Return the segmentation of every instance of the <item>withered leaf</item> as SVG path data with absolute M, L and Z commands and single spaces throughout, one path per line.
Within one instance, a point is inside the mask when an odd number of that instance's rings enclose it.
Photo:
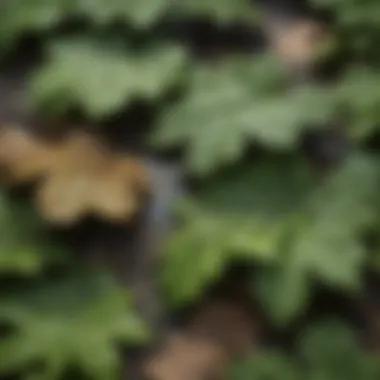
M 258 333 L 258 324 L 256 320 L 240 302 L 236 302 L 222 299 L 220 300 L 214 300 L 205 304 L 193 319 L 190 328 L 193 334 L 209 338 L 222 344 L 225 349 L 233 355 L 242 354 L 250 351 Z
M 35 138 L 30 134 L 20 128 L 8 126 L 0 129 L 0 165 L 4 179 L 12 184 L 21 184 L 26 182 L 33 181 L 48 171 L 52 163 L 53 154 L 52 147 L 42 141 Z
M 284 25 L 273 26 L 269 31 L 268 35 L 271 48 L 284 64 L 290 68 L 309 66 L 313 61 L 318 50 L 327 39 L 327 33 L 323 26 L 312 20 L 303 19 L 288 23 Z
M 199 380 L 220 379 L 222 371 L 228 360 L 228 355 L 222 346 L 211 340 L 204 339 L 190 335 L 182 334 L 184 335 L 174 335 L 169 338 L 161 351 L 146 362 L 144 369 L 144 375 L 147 380 Z
M 37 187 L 35 196 L 36 206 L 42 217 L 55 224 L 73 224 L 89 214 L 120 221 L 129 220 L 138 210 L 143 196 L 147 191 L 149 186 L 143 165 L 136 159 L 130 156 L 114 152 L 94 136 L 84 132 L 71 132 L 60 142 L 46 142 L 29 132 L 13 127 L 6 127 L 0 135 L 0 167 L 4 169 L 6 174 L 5 182 L 11 185 L 18 185 L 37 180 Z
M 252 345 L 257 333 L 257 322 L 247 310 L 243 302 L 213 298 L 202 304 L 199 311 L 192 319 L 184 332 L 170 335 L 159 350 L 144 363 L 143 371 L 148 380 L 223 380 L 224 370 L 229 362 L 237 356 L 244 355 L 252 349 Z

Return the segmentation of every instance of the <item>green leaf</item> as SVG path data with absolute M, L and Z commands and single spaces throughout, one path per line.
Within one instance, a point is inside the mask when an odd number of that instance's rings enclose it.
M 302 129 L 314 124 L 318 125 L 330 118 L 334 103 L 328 92 L 316 87 L 283 89 L 284 81 L 277 68 L 266 57 L 256 62 L 244 61 L 236 61 L 195 68 L 189 84 L 189 90 L 182 100 L 164 113 L 156 134 L 153 139 L 158 146 L 173 146 L 186 144 L 188 163 L 191 170 L 206 174 L 218 165 L 232 162 L 240 158 L 250 142 L 256 141 L 273 149 L 290 149 L 295 147 Z
M 253 354 L 248 358 L 235 364 L 229 373 L 228 379 L 235 380 L 300 380 L 304 378 L 297 367 L 295 362 L 285 355 L 280 352 L 272 351 L 268 351 L 266 352 Z
M 14 0 L 10 1 L 3 1 L 0 5 L 0 42 L 13 42 L 23 34 L 33 32 L 44 32 L 56 27 L 65 21 L 82 17 L 91 23 L 103 25 L 117 21 L 121 21 L 127 24 L 131 24 L 140 28 L 145 28 L 151 26 L 169 12 L 179 13 L 186 16 L 191 15 L 207 15 L 222 21 L 251 18 L 252 10 L 248 0 L 240 0 L 232 2 L 228 0 L 218 1 L 212 0 L 182 1 L 177 3 L 170 0 L 85 0 L 81 1 L 73 0 Z
M 277 267 L 263 268 L 260 272 L 255 275 L 253 283 L 253 292 L 261 302 L 263 309 L 278 326 L 284 326 L 291 320 L 302 315 L 306 310 L 308 305 L 311 288 L 311 282 L 306 271 L 297 261 L 291 262 L 290 261 L 285 264 Z
M 38 70 L 31 82 L 31 98 L 34 103 L 55 112 L 63 112 L 73 106 L 79 106 L 91 117 L 96 118 L 110 114 L 118 111 L 132 101 L 140 98 L 155 99 L 178 82 L 181 76 L 184 62 L 182 51 L 171 47 L 163 48 L 138 55 L 121 50 L 109 48 L 92 40 L 82 39 L 84 40 L 70 40 L 57 43 L 51 46 L 50 61 Z
M 363 67 L 352 66 L 336 84 L 336 96 L 341 104 L 340 108 L 344 111 L 349 128 L 349 132 L 354 139 L 361 139 L 369 137 L 378 127 L 380 122 L 380 92 L 378 84 L 380 77 L 378 73 L 370 69 Z
M 167 296 L 173 302 L 183 302 L 199 296 L 204 286 L 215 280 L 230 260 L 237 257 L 245 259 L 269 262 L 275 259 L 284 239 L 294 224 L 294 211 L 298 209 L 304 201 L 312 182 L 309 176 L 306 165 L 296 158 L 285 156 L 280 156 L 261 161 L 256 165 L 236 169 L 210 181 L 208 186 L 183 205 L 180 213 L 183 218 L 183 225 L 169 239 L 166 247 L 161 276 Z
M 310 327 L 300 336 L 299 343 L 300 351 L 305 360 L 312 364 L 327 368 L 337 362 L 341 358 L 346 356 L 350 357 L 353 353 L 356 356 L 358 352 L 358 343 L 354 332 L 347 326 L 341 322 L 336 320 L 325 322 L 320 322 Z
M 312 0 L 313 4 L 318 7 L 331 8 L 336 12 L 336 22 L 342 27 L 348 28 L 367 27 L 380 27 L 380 17 L 379 19 L 380 4 L 375 0 L 367 0 L 363 6 L 363 1 L 357 0 Z
M 255 277 L 253 286 L 270 316 L 278 323 L 287 323 L 306 308 L 312 281 L 317 280 L 335 288 L 353 291 L 360 289 L 362 271 L 366 260 L 364 243 L 361 238 L 376 218 L 378 201 L 377 190 L 379 182 L 379 164 L 376 158 L 353 155 L 344 165 L 319 182 L 313 181 L 311 173 L 301 160 L 284 156 L 259 160 L 256 165 L 234 169 L 215 178 L 191 199 L 187 201 L 181 212 L 183 224 L 168 241 L 161 274 L 166 293 L 174 303 L 187 301 L 200 295 L 203 288 L 218 277 L 231 259 L 259 260 L 269 266 Z
M 85 0 L 81 1 L 73 0 L 15 0 L 9 1 L 7 0 L 0 3 L 0 43 L 12 43 L 25 33 L 36 32 L 45 32 L 56 27 L 65 21 L 78 18 L 78 16 L 83 17 L 92 23 L 99 24 L 107 24 L 116 21 L 123 21 L 128 24 L 132 24 L 141 27 L 148 27 L 159 19 L 169 8 L 172 5 L 170 0 Z
M 41 222 L 25 202 L 16 201 L 12 201 L 3 194 L 0 193 L 0 273 L 38 274 L 47 264 L 62 261 L 64 257 L 62 248 L 50 242 L 45 233 Z
M 369 62 L 372 60 L 375 63 L 379 58 L 376 48 L 380 34 L 380 20 L 379 16 L 380 8 L 380 4 L 375 0 L 368 0 L 364 3 L 359 0 L 333 0 L 329 1 L 323 0 L 311 0 L 316 7 L 335 15 L 334 16 L 334 24 L 335 33 L 338 37 L 339 42 L 342 47 L 353 54 L 354 61 L 358 58 L 362 61 Z M 362 60 L 363 54 L 367 57 L 370 53 L 370 61 L 366 58 Z
M 228 379 L 239 380 L 263 379 L 274 380 L 296 380 L 300 379 L 315 380 L 336 380 L 340 379 L 359 380 L 377 380 L 379 367 L 376 357 L 372 357 L 360 347 L 353 331 L 343 323 L 336 320 L 319 322 L 306 328 L 306 330 L 301 330 L 296 352 L 291 354 L 271 349 L 253 353 L 245 359 L 234 364 L 229 372 Z
M 183 0 L 177 4 L 173 4 L 175 11 L 185 15 L 208 16 L 222 22 L 228 22 L 236 20 L 252 19 L 256 14 L 253 9 L 252 4 L 249 0 L 237 0 L 233 1 L 229 0 Z
M 291 249 L 293 255 L 299 258 L 305 267 L 309 267 L 312 272 L 325 282 L 345 288 L 356 288 L 360 278 L 360 274 L 365 260 L 364 246 L 361 237 L 374 220 L 376 216 L 377 192 L 379 181 L 379 163 L 376 157 L 354 155 L 347 160 L 343 166 L 328 176 L 314 191 L 309 203 L 308 211 L 309 215 L 309 223 L 305 224 L 296 237 Z
M 307 364 L 307 368 L 310 373 L 309 378 L 313 380 L 327 379 L 331 380 L 340 379 L 348 379 L 352 380 L 363 379 L 376 379 L 373 363 L 371 363 L 370 357 L 360 348 L 357 338 L 352 330 L 347 326 L 338 321 L 334 320 L 319 323 L 309 328 L 300 339 L 299 345 L 300 352 Z
M 308 194 L 307 200 L 298 211 L 301 216 L 298 223 L 294 225 L 287 242 L 278 253 L 280 260 L 279 266 L 257 275 L 253 283 L 253 287 L 267 311 L 274 321 L 280 324 L 286 323 L 299 314 L 307 307 L 310 277 L 332 287 L 350 291 L 357 291 L 361 285 L 362 274 L 366 261 L 365 247 L 362 236 L 375 220 L 377 211 L 377 190 L 379 182 L 379 165 L 378 160 L 365 157 L 353 156 L 338 170 L 332 173 L 326 178 Z
M 110 0 L 83 0 L 75 2 L 75 13 L 86 15 L 91 20 L 101 24 L 108 23 L 115 20 L 124 20 L 128 23 L 131 23 L 140 27 L 148 27 L 159 19 L 168 9 L 171 4 L 170 0 Z
M 78 275 L 51 283 L 43 283 L 39 286 L 33 286 L 12 292 L 9 288 L 0 298 L 0 321 L 11 324 L 12 329 L 10 335 L 0 341 L 0 372 L 4 374 L 24 368 L 33 363 L 42 361 L 44 365 L 38 375 L 47 379 L 58 379 L 67 367 L 76 368 L 94 379 L 105 380 L 117 377 L 120 362 L 117 346 L 118 342 L 136 343 L 147 339 L 147 332 L 141 322 L 131 310 L 130 299 L 124 290 L 120 289 L 109 276 L 98 274 L 78 273 Z
M 24 32 L 37 31 L 44 31 L 59 24 L 67 15 L 71 9 L 71 1 L 53 0 L 37 0 L 33 1 L 23 0 L 14 0 L 1 2 L 0 9 L 0 44 L 10 45 L 21 36 Z

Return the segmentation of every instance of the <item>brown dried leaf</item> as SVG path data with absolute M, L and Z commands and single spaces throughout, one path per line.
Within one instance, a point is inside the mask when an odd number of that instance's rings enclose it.
M 312 20 L 300 20 L 274 28 L 269 33 L 269 41 L 271 48 L 278 57 L 289 67 L 302 67 L 311 65 L 314 59 L 317 49 L 327 36 L 326 31 L 322 25 Z
M 57 174 L 57 175 L 50 177 L 39 185 L 36 194 L 36 202 L 37 208 L 42 217 L 51 222 L 58 224 L 69 224 L 74 223 L 82 218 L 88 207 L 88 198 L 85 192 L 88 191 L 88 186 L 90 178 L 82 176 L 68 176 Z
M 19 128 L 5 127 L 0 130 L 0 168 L 5 171 L 7 183 L 17 184 L 32 181 L 44 174 L 48 171 L 52 162 L 53 151 L 52 147 L 42 141 L 36 139 L 35 137 Z
M 195 317 L 190 326 L 190 331 L 194 334 L 211 339 L 218 342 L 233 355 L 240 354 L 247 352 L 251 349 L 254 342 L 258 334 L 257 324 L 254 320 L 252 316 L 241 303 L 227 300 L 216 300 L 205 305 Z
M 0 166 L 6 170 L 8 181 L 12 186 L 39 179 L 36 194 L 36 205 L 41 215 L 47 220 L 56 224 L 73 224 L 88 214 L 92 214 L 109 219 L 121 221 L 128 220 L 138 211 L 141 201 L 141 195 L 147 192 L 149 186 L 143 166 L 136 160 L 128 156 L 114 153 L 93 136 L 83 132 L 71 132 L 63 141 L 52 143 L 43 142 L 40 138 L 16 128 L 5 128 L 0 136 Z
M 184 334 L 170 337 L 165 345 L 164 349 L 147 362 L 144 368 L 144 375 L 146 379 L 153 380 L 204 380 L 219 379 L 223 369 L 228 359 L 227 353 L 222 346 L 212 341 Z
M 213 299 L 205 304 L 189 325 L 184 334 L 170 336 L 162 348 L 144 363 L 143 369 L 146 380 L 220 380 L 227 364 L 236 356 L 243 355 L 251 350 L 256 336 L 257 325 L 255 320 L 242 303 L 221 299 Z

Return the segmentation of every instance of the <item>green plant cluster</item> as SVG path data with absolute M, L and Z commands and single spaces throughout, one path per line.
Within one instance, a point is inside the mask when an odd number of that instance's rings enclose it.
M 239 363 L 233 366 L 228 378 L 236 380 L 253 380 L 264 379 L 273 380 L 280 379 L 289 380 L 304 379 L 313 380 L 324 379 L 328 380 L 343 379 L 359 379 L 374 380 L 379 377 L 379 363 L 375 356 L 363 353 L 359 346 L 357 337 L 343 322 L 336 320 L 320 322 L 309 327 L 298 337 L 293 355 L 287 355 L 276 349 L 269 349 L 264 352 L 256 353 Z
M 44 379 L 59 379 L 69 371 L 76 371 L 95 379 L 117 378 L 120 367 L 119 351 L 116 343 L 142 343 L 149 337 L 147 329 L 134 311 L 130 294 L 118 284 L 111 275 L 103 271 L 95 271 L 83 268 L 73 261 L 68 249 L 47 235 L 46 228 L 26 201 L 12 201 L 6 194 L 1 194 L 0 199 L 1 216 L 0 271 L 0 322 L 2 327 L 0 343 L 0 374 L 20 374 L 21 378 Z
M 215 29 L 234 23 L 255 24 L 260 14 L 259 8 L 247 0 L 93 0 L 3 0 L 0 5 L 0 53 L 6 58 L 25 37 L 37 38 L 45 57 L 26 79 L 30 103 L 43 115 L 63 115 L 75 107 L 91 121 L 99 123 L 141 100 L 157 106 L 152 132 L 145 141 L 152 151 L 180 146 L 184 150 L 186 174 L 201 181 L 199 188 L 177 206 L 181 225 L 169 238 L 163 250 L 163 260 L 159 275 L 169 304 L 174 307 L 194 301 L 219 278 L 234 260 L 244 260 L 260 266 L 259 275 L 252 276 L 252 292 L 275 323 L 286 325 L 306 309 L 315 289 L 321 285 L 354 295 L 361 295 L 367 270 L 376 270 L 380 250 L 377 241 L 380 218 L 380 157 L 377 151 L 379 141 L 377 128 L 380 124 L 380 94 L 377 45 L 380 34 L 380 3 L 376 0 L 311 0 L 310 5 L 314 11 L 324 10 L 332 14 L 331 33 L 337 41 L 326 60 L 333 65 L 339 63 L 340 73 L 322 82 L 292 86 L 292 80 L 274 58 L 265 53 L 252 54 L 226 54 L 215 60 L 198 59 L 187 44 L 171 33 L 160 33 L 173 19 L 180 24 L 189 19 L 202 18 L 209 20 Z M 20 372 L 28 379 L 56 379 L 74 366 L 93 379 L 114 379 L 119 365 L 115 341 L 131 343 L 146 338 L 146 331 L 135 315 L 124 291 L 106 274 L 82 272 L 63 249 L 44 239 L 44 230 L 31 210 L 26 219 L 24 205 L 12 203 L 4 193 L 0 199 L 0 282 L 0 324 L 7 327 L 0 341 L 0 373 Z M 338 166 L 321 176 L 300 149 L 301 136 L 311 127 L 322 132 L 338 123 L 348 136 L 348 155 Z M 318 347 L 318 337 L 299 350 L 308 367 L 301 370 L 281 356 L 262 356 L 262 367 L 266 377 L 274 379 L 281 375 L 271 372 L 273 360 L 284 366 L 281 377 L 293 379 L 307 371 L 312 379 L 340 379 L 360 372 L 334 372 L 336 363 Z M 350 344 L 347 349 L 344 336 L 330 341 L 342 346 L 328 350 L 345 354 L 336 362 L 353 365 L 363 359 Z M 49 269 L 57 266 L 65 273 L 59 281 L 49 278 Z M 251 146 L 260 146 L 260 153 L 249 159 L 244 158 Z M 365 237 L 374 235 L 375 244 L 369 245 Z M 374 378 L 360 373 L 355 379 Z M 334 333 L 341 333 L 341 325 L 336 325 Z M 256 373 L 248 364 L 247 372 Z

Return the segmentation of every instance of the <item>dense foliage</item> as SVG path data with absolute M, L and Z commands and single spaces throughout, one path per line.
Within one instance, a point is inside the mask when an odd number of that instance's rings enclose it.
M 294 86 L 294 79 L 269 51 L 260 49 L 258 53 L 230 52 L 227 47 L 218 54 L 200 54 L 180 32 L 190 21 L 205 20 L 215 32 L 239 23 L 260 30 L 261 7 L 246 0 L 183 0 L 98 0 L 94 1 L 40 0 L 3 0 L 0 5 L 0 50 L 4 60 L 28 38 L 35 38 L 43 57 L 25 79 L 30 104 L 40 115 L 61 117 L 75 109 L 91 124 L 100 124 L 141 101 L 153 109 L 151 130 L 145 138 L 145 146 L 155 153 L 181 147 L 186 175 L 197 182 L 196 189 L 178 204 L 179 227 L 171 234 L 162 250 L 162 264 L 157 272 L 169 309 L 189 305 L 220 279 L 232 262 L 241 261 L 254 265 L 251 282 L 252 297 L 257 298 L 267 317 L 275 324 L 283 328 L 307 312 L 316 290 L 323 286 L 359 298 L 366 288 L 366 275 L 379 270 L 380 166 L 378 127 L 380 123 L 380 96 L 377 43 L 380 33 L 380 3 L 375 0 L 312 0 L 308 5 L 312 15 L 328 14 L 329 49 L 318 57 L 319 79 Z M 0 345 L 0 373 L 17 373 L 29 379 L 56 379 L 73 368 L 94 379 L 114 379 L 120 364 L 115 341 L 131 344 L 145 341 L 149 334 L 134 312 L 128 295 L 110 274 L 81 268 L 67 248 L 45 237 L 47 230 L 34 211 L 19 201 L 11 201 L 4 189 L 0 200 L 0 323 L 5 329 Z M 294 356 L 279 352 L 263 353 L 238 365 L 232 379 L 264 378 L 273 379 L 376 379 L 378 370 L 342 324 L 335 323 L 308 329 Z M 302 149 L 304 138 L 312 130 L 312 151 L 322 135 L 328 141 L 327 157 L 311 157 Z M 326 169 L 325 160 L 335 162 Z M 339 138 L 329 132 L 337 130 Z

